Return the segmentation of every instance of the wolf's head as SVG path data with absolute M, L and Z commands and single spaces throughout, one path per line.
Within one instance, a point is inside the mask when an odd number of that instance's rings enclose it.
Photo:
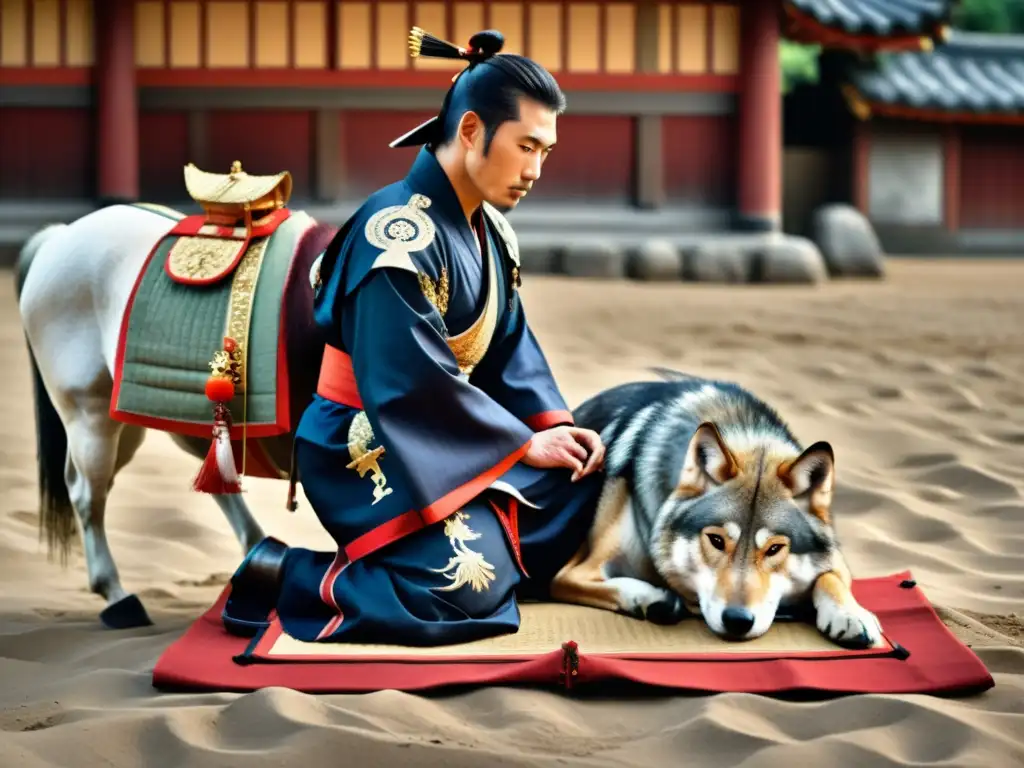
M 704 422 L 692 434 L 674 493 L 666 500 L 654 538 L 656 567 L 669 586 L 689 601 L 697 602 L 708 626 L 715 634 L 732 639 L 753 639 L 769 630 L 780 604 L 803 597 L 822 573 L 830 570 L 834 539 L 830 516 L 835 460 L 830 444 L 821 441 L 798 453 L 772 441 L 741 440 L 733 451 L 713 422 Z

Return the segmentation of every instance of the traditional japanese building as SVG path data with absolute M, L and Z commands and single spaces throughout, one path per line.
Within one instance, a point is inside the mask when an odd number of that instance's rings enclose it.
M 881 60 L 874 66 L 853 66 L 842 91 L 855 121 L 852 146 L 852 198 L 891 250 L 954 253 L 960 251 L 1004 250 L 1019 251 L 1024 244 L 1024 77 L 1024 36 L 954 33 L 931 54 L 905 52 Z
M 664 231 L 765 230 L 780 226 L 782 131 L 779 36 L 866 51 L 928 47 L 943 34 L 951 2 L 915 0 L 733 0 L 726 2 L 624 0 L 0 0 L 0 212 L 15 206 L 21 227 L 27 210 L 76 216 L 99 201 L 140 198 L 174 204 L 185 198 L 181 168 L 190 161 L 205 169 L 226 171 L 235 159 L 253 174 L 290 170 L 294 177 L 293 204 L 340 212 L 367 192 L 404 174 L 414 150 L 388 150 L 387 142 L 437 111 L 454 70 L 451 63 L 409 59 L 406 39 L 413 24 L 459 43 L 481 28 L 498 28 L 507 36 L 506 51 L 526 53 L 552 69 L 568 94 L 569 112 L 559 122 L 559 146 L 535 192 L 516 214 L 520 221 L 554 221 L 559 230 L 572 231 L 574 218 L 601 211 L 604 222 L 640 221 Z

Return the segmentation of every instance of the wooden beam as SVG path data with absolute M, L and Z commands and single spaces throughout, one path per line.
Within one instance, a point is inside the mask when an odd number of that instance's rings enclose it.
M 0 67 L 0 87 L 5 86 L 88 86 L 92 81 L 93 67 L 68 67 L 44 68 Z
M 917 108 L 864 100 L 870 116 L 876 116 L 944 124 L 1024 125 L 1024 113 L 973 112 L 959 111 L 944 111 L 935 109 Z
M 324 87 L 407 88 L 450 88 L 452 72 L 424 70 L 389 70 L 267 69 L 230 68 L 216 69 L 193 69 L 177 68 L 140 70 L 138 76 L 139 86 L 162 87 L 228 87 L 251 88 L 284 87 L 301 88 Z M 670 94 L 678 92 L 730 93 L 738 90 L 739 77 L 730 75 L 693 75 L 559 73 L 557 78 L 564 91 L 636 92 L 640 91 Z

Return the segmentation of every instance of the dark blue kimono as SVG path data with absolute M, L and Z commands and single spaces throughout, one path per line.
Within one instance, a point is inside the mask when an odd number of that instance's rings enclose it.
M 346 359 L 359 399 L 323 384 L 298 425 L 296 456 L 299 480 L 317 516 L 338 545 L 336 554 L 293 548 L 286 555 L 277 611 L 285 631 L 300 640 L 425 645 L 465 642 L 516 630 L 520 624 L 517 597 L 545 598 L 550 580 L 584 542 L 602 482 L 598 473 L 573 483 L 569 469 L 539 470 L 521 463 L 535 431 L 573 420 L 526 320 L 518 293 L 518 246 L 509 224 L 494 208 L 484 205 L 471 227 L 447 178 L 431 152 L 423 148 L 406 178 L 375 193 L 343 228 L 322 257 L 316 279 L 315 322 L 330 347 L 324 366 Z

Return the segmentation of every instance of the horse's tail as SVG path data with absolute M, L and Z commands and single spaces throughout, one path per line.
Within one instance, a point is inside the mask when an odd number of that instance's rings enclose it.
M 16 297 L 20 299 L 21 292 L 30 266 L 36 255 L 45 242 L 57 232 L 66 228 L 69 225 L 62 223 L 53 223 L 42 228 L 33 234 L 25 243 L 20 250 L 15 266 L 15 287 Z
M 39 513 L 40 539 L 45 535 L 50 556 L 58 546 L 61 561 L 66 562 L 70 549 L 70 544 L 76 533 L 75 515 L 64 475 L 68 449 L 68 437 L 64 426 L 46 388 L 30 342 L 26 338 L 33 379 L 36 420 L 37 457 L 40 508 Z M 33 235 L 21 249 L 15 268 L 15 290 L 19 299 L 33 259 L 47 239 L 67 225 L 55 224 L 44 228 Z

